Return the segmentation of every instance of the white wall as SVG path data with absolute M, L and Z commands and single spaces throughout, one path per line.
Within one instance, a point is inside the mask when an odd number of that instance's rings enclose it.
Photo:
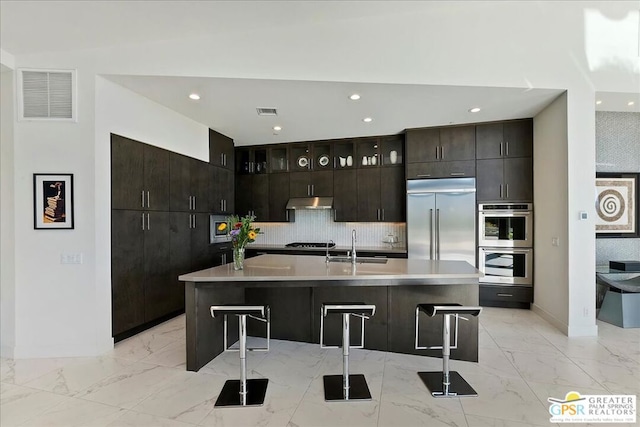
M 0 335 L 3 339 L 0 343 L 0 355 L 4 357 L 12 357 L 15 340 L 15 270 L 14 266 L 15 260 L 14 248 L 15 244 L 14 187 L 14 169 L 13 164 L 14 152 L 13 143 L 14 137 L 13 133 L 14 97 L 14 72 L 8 68 L 0 73 L 0 121 L 2 125 L 0 129 L 0 263 Z
M 14 174 L 16 202 L 15 241 L 16 332 L 15 353 L 18 357 L 98 353 L 109 344 L 107 302 L 110 292 L 109 222 L 108 131 L 123 132 L 134 138 L 176 148 L 201 159 L 205 150 L 195 140 L 198 132 L 175 115 L 169 119 L 167 137 L 163 137 L 167 112 L 121 93 L 120 103 L 110 97 L 117 89 L 99 78 L 103 74 L 175 75 L 395 83 L 552 88 L 567 90 L 567 140 L 547 147 L 547 157 L 566 157 L 568 162 L 558 165 L 558 175 L 567 177 L 561 184 L 567 194 L 567 211 L 555 210 L 548 219 L 567 230 L 567 243 L 559 248 L 568 261 L 568 277 L 556 285 L 569 295 L 565 309 L 548 307 L 558 319 L 566 319 L 570 335 L 595 332 L 595 313 L 582 311 L 592 306 L 594 241 L 592 221 L 578 222 L 577 211 L 592 211 L 594 163 L 594 91 L 638 91 L 640 75 L 635 69 L 612 61 L 595 70 L 587 59 L 588 46 L 582 2 L 415 2 L 398 13 L 389 1 L 389 14 L 341 21 L 320 20 L 298 26 L 293 15 L 292 25 L 233 32 L 218 38 L 206 37 L 105 49 L 15 56 L 16 67 L 77 68 L 79 85 L 79 121 L 75 124 L 15 123 Z M 43 171 L 72 172 L 76 177 L 76 229 L 72 231 L 34 231 L 32 226 L 31 175 Z M 613 19 L 637 7 L 631 2 L 596 2 L 587 4 L 604 10 Z M 58 259 L 61 251 L 85 253 L 85 264 L 78 266 L 61 266 Z M 557 195 L 547 196 L 537 191 L 535 203 L 550 204 Z M 190 134 L 180 141 L 170 137 L 174 132 Z M 140 109 L 149 113 L 133 117 Z M 547 268 L 542 258 L 537 268 Z
M 534 180 L 534 283 L 534 300 L 533 309 L 565 333 L 568 333 L 568 311 L 569 291 L 567 285 L 569 279 L 568 264 L 568 232 L 565 221 L 557 220 L 568 216 L 567 155 L 567 95 L 563 94 L 534 118 L 534 163 L 535 167 Z M 556 247 L 551 244 L 553 237 L 558 237 L 560 245 Z

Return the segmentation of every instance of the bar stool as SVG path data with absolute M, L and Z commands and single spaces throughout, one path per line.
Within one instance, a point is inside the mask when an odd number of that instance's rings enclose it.
M 443 368 L 442 372 L 437 371 L 431 372 L 417 372 L 427 388 L 430 390 L 433 397 L 452 397 L 477 396 L 476 392 L 458 372 L 449 370 L 450 349 L 457 349 L 458 341 L 458 316 L 464 314 L 478 316 L 482 310 L 482 307 L 470 306 L 465 306 L 455 303 L 439 303 L 437 304 L 418 304 L 416 308 L 415 317 L 415 349 L 442 349 L 443 363 Z M 443 315 L 443 345 L 439 346 L 419 346 L 418 341 L 418 330 L 419 326 L 418 321 L 420 312 L 424 312 L 431 317 L 438 315 Z M 450 320 L 451 316 L 455 316 L 454 346 L 451 346 L 450 339 Z M 465 320 L 469 320 L 461 316 Z
M 223 305 L 219 306 L 210 306 L 211 317 L 223 315 L 224 345 L 224 352 L 238 351 L 240 360 L 240 380 L 226 380 L 214 407 L 232 406 L 261 406 L 264 402 L 268 382 L 267 378 L 253 379 L 247 380 L 246 351 L 269 351 L 270 331 L 270 311 L 269 306 L 237 305 Z M 246 342 L 247 337 L 246 326 L 247 317 L 266 323 L 267 347 L 254 347 L 248 348 Z M 228 348 L 227 337 L 227 315 L 234 315 L 238 317 L 239 325 L 239 349 Z
M 362 303 L 323 303 L 321 310 L 320 341 L 321 348 L 341 348 L 338 346 L 326 346 L 323 341 L 324 329 L 324 318 L 329 314 L 342 314 L 342 320 L 343 375 L 327 375 L 323 376 L 324 385 L 325 401 L 371 400 L 371 394 L 363 374 L 349 374 L 349 348 L 364 348 L 365 321 L 375 314 L 375 305 L 369 305 Z M 350 316 L 361 317 L 361 337 L 360 344 L 356 346 L 350 346 Z

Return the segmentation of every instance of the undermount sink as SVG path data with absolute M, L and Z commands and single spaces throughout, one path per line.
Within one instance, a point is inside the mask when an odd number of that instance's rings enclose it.
M 356 257 L 356 263 L 359 264 L 363 263 L 366 264 L 368 263 L 373 264 L 386 264 L 388 260 L 387 258 L 367 257 Z M 343 256 L 334 256 L 329 258 L 329 262 L 334 262 L 351 263 L 352 261 L 351 257 Z

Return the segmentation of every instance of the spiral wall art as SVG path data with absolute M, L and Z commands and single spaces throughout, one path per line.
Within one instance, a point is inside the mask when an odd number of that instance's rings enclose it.
M 596 180 L 596 229 L 597 237 L 638 237 L 638 198 L 637 194 L 638 174 L 614 173 L 598 173 Z

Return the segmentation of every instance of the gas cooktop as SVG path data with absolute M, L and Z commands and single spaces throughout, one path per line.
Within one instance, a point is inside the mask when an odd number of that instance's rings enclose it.
M 324 242 L 322 243 L 318 242 L 295 242 L 287 244 L 286 243 L 285 247 L 300 248 L 326 248 L 328 243 Z M 328 245 L 329 248 L 332 248 L 336 246 L 335 243 L 331 242 Z

